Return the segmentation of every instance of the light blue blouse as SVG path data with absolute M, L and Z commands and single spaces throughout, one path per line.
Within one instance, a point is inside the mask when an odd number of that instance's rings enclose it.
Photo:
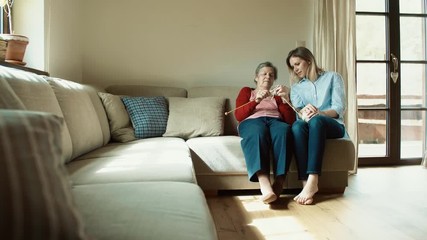
M 338 116 L 335 120 L 344 125 L 344 119 L 343 119 L 346 107 L 346 102 L 343 78 L 336 72 L 326 71 L 320 74 L 317 80 L 313 82 L 306 78 L 301 79 L 300 81 L 292 85 L 290 95 L 291 101 L 295 108 L 300 109 L 310 103 L 321 111 L 333 109 L 337 112 Z

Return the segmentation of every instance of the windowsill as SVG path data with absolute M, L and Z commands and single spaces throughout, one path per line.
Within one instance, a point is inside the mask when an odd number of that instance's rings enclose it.
M 4 61 L 0 61 L 0 65 L 2 65 L 6 67 L 9 67 L 18 69 L 30 72 L 35 73 L 39 75 L 44 75 L 49 76 L 49 73 L 47 72 L 36 69 L 31 68 L 23 66 L 16 64 L 9 63 Z

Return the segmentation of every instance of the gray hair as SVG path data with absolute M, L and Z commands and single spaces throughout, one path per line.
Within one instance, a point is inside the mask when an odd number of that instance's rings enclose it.
M 274 76 L 274 80 L 278 79 L 277 78 L 277 76 L 278 70 L 277 72 L 277 67 L 272 64 L 272 63 L 267 61 L 267 62 L 260 63 L 257 67 L 255 71 L 255 76 L 257 76 L 260 70 L 265 67 L 268 67 L 273 69 Z M 254 82 L 256 83 L 256 81 L 254 78 Z

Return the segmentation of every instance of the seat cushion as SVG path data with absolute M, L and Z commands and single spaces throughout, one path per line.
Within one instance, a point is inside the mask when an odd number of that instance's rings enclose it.
M 186 141 L 191 151 L 192 156 L 197 174 L 201 174 L 212 173 L 216 174 L 231 173 L 245 173 L 247 172 L 245 160 L 240 143 L 241 138 L 238 136 L 217 136 L 215 137 L 203 137 L 193 138 Z
M 74 184 L 87 184 L 102 183 L 125 182 L 156 181 L 175 181 L 196 183 L 196 180 L 193 165 L 187 145 L 182 139 L 169 137 L 160 137 L 156 138 L 148 138 L 125 143 L 112 143 L 86 154 L 66 165 Z
M 216 240 L 217 238 L 215 226 L 202 191 L 196 184 L 177 182 L 144 182 L 140 183 L 121 183 L 86 185 L 74 186 L 73 192 L 88 229 L 88 233 L 97 239 L 110 240 L 124 239 L 131 240 L 172 240 Z

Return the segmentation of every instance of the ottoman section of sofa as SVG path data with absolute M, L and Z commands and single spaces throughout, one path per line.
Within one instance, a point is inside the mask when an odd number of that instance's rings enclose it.
M 73 192 L 77 205 L 81 212 L 89 234 L 97 239 L 112 240 L 122 239 L 133 240 L 145 239 L 168 240 L 172 239 L 179 240 L 190 240 L 194 239 L 207 240 L 216 240 L 217 236 L 215 226 L 203 193 L 200 188 L 195 184 L 179 182 L 142 182 L 138 183 L 119 183 L 86 185 L 74 186 Z
M 186 142 L 190 149 L 191 154 L 196 173 L 197 181 L 203 190 L 208 191 L 244 189 L 255 189 L 259 188 L 259 183 L 249 182 L 248 178 L 245 159 L 240 144 L 241 137 L 237 136 L 229 136 L 200 137 L 188 139 Z

